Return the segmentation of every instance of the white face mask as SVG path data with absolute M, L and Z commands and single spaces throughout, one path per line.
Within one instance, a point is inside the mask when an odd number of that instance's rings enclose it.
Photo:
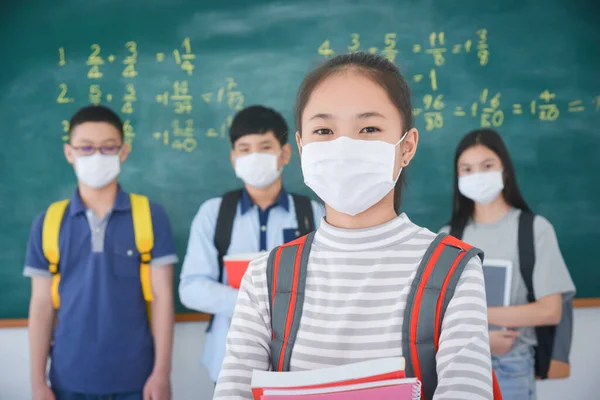
M 89 156 L 81 156 L 76 158 L 75 163 L 75 170 L 77 178 L 86 185 L 98 189 L 104 187 L 113 181 L 118 175 L 120 171 L 120 155 L 104 155 L 98 152 Z
M 488 204 L 497 199 L 504 189 L 503 176 L 503 171 L 491 171 L 489 172 L 479 172 L 460 177 L 458 183 L 459 190 L 461 194 L 477 203 L 484 204 Z
M 252 154 L 236 157 L 235 162 L 235 170 L 236 176 L 244 181 L 248 185 L 257 188 L 264 188 L 269 186 L 275 182 L 280 176 L 282 171 L 277 165 L 279 156 L 275 154 L 256 152 Z
M 365 211 L 381 201 L 394 187 L 402 170 L 394 178 L 394 170 L 396 146 L 407 136 L 406 132 L 397 144 L 392 144 L 381 141 L 358 140 L 343 136 L 334 140 L 322 142 L 314 142 L 303 146 L 301 161 L 305 184 L 311 188 L 324 202 L 339 212 L 353 216 Z

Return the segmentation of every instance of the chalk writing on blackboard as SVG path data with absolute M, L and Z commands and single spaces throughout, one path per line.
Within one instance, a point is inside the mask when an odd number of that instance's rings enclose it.
M 126 91 L 123 97 L 123 101 L 124 103 L 120 111 L 124 114 L 133 114 L 134 112 L 133 104 L 137 101 L 136 92 L 135 87 L 133 83 L 127 83 L 126 86 Z
M 63 47 L 60 47 L 58 51 L 59 51 L 59 61 L 58 65 L 61 66 L 61 67 L 66 65 L 65 52 Z
M 181 45 L 183 52 L 176 48 L 173 52 L 176 64 L 180 66 L 182 70 L 186 71 L 188 75 L 192 76 L 195 68 L 193 62 L 196 58 L 196 54 L 192 53 L 191 44 L 189 37 L 184 39 Z
M 429 77 L 431 86 L 431 90 L 436 91 L 438 90 L 437 79 L 437 73 L 435 68 L 432 68 L 429 73 Z M 423 74 L 415 74 L 417 75 L 413 75 L 413 80 L 415 83 L 419 83 L 423 80 L 424 76 Z
M 434 65 L 439 68 L 444 65 L 446 61 L 445 54 L 449 52 L 448 45 L 452 49 L 451 53 L 455 55 L 463 53 L 470 53 L 473 45 L 473 40 L 468 39 L 463 42 L 452 44 L 447 43 L 447 38 L 445 32 L 431 32 L 428 37 L 425 45 L 418 43 L 413 44 L 411 50 L 413 54 L 425 54 L 430 55 Z M 402 50 L 397 48 L 397 34 L 392 32 L 384 35 L 382 48 L 375 46 L 367 47 L 367 51 L 371 53 L 379 53 L 394 63 L 397 56 Z M 487 42 L 488 33 L 487 29 L 479 29 L 474 36 L 477 41 L 477 55 L 480 65 L 484 66 L 488 64 L 490 56 L 489 46 Z M 331 39 L 326 39 L 318 46 L 317 51 L 318 54 L 325 57 L 330 57 L 336 54 Z M 360 51 L 361 47 L 360 33 L 352 33 L 350 36 L 350 44 L 347 45 L 347 52 L 353 52 Z
M 473 118 L 480 127 L 502 127 L 507 112 L 515 118 L 529 116 L 545 123 L 555 121 L 560 117 L 561 111 L 574 115 L 591 110 L 600 111 L 600 95 L 590 101 L 584 98 L 564 99 L 548 89 L 541 88 L 540 93 L 527 99 L 511 99 L 510 106 L 502 109 L 500 92 L 485 87 L 474 102 L 446 99 L 442 76 L 445 64 L 452 62 L 454 56 L 461 54 L 466 56 L 475 51 L 479 66 L 485 67 L 491 61 L 488 40 L 488 30 L 483 28 L 475 31 L 472 37 L 455 42 L 442 31 L 432 31 L 423 42 L 414 44 L 406 49 L 397 48 L 399 41 L 396 33 L 387 33 L 382 37 L 381 46 L 366 46 L 369 52 L 381 54 L 394 63 L 399 55 L 430 56 L 428 70 L 409 75 L 413 88 L 422 89 L 427 93 L 414 103 L 413 115 L 426 131 L 436 131 L 443 128 L 447 118 Z M 156 143 L 177 151 L 192 152 L 199 148 L 198 138 L 225 139 L 235 113 L 245 106 L 245 97 L 234 77 L 224 77 L 222 83 L 211 89 L 195 87 L 191 80 L 177 76 L 157 93 L 151 94 L 156 101 L 147 106 L 154 107 L 165 107 L 174 113 L 170 127 L 155 127 L 156 131 L 152 133 Z M 111 103 L 113 98 L 119 102 L 117 108 L 124 116 L 124 127 L 125 141 L 131 145 L 136 137 L 134 122 L 138 99 L 135 81 L 139 73 L 144 74 L 144 70 L 138 71 L 138 44 L 133 41 L 123 41 L 122 56 L 110 54 L 106 57 L 100 43 L 90 45 L 90 54 L 83 60 L 88 67 L 86 76 L 91 80 L 87 96 L 81 96 L 80 92 L 71 93 L 69 86 L 73 82 L 65 81 L 58 84 L 56 103 L 69 104 L 76 101 L 75 97 L 85 99 L 91 104 Z M 191 40 L 186 37 L 175 50 L 155 53 L 157 63 L 169 62 L 185 75 L 193 76 L 197 55 L 193 53 Z M 103 79 L 112 78 L 110 67 L 104 72 L 105 60 L 112 64 L 119 56 L 124 66 L 119 72 L 124 82 L 123 93 L 111 93 L 103 89 Z M 203 106 L 220 106 L 224 115 L 215 123 L 199 124 L 190 116 Z M 359 32 L 349 34 L 345 49 L 350 52 L 359 51 L 365 44 Z M 317 52 L 326 58 L 335 54 L 333 43 L 329 38 L 319 44 Z M 72 64 L 65 47 L 58 47 L 58 68 Z M 62 138 L 67 141 L 69 128 L 68 121 L 62 119 Z M 194 98 L 202 100 L 194 105 Z M 449 102 L 448 110 L 444 102 Z
M 168 146 L 176 150 L 191 152 L 195 150 L 197 146 L 197 140 L 195 136 L 194 121 L 191 119 L 187 119 L 183 121 L 179 119 L 172 120 L 172 130 L 165 130 L 161 132 L 155 132 L 153 135 L 156 140 L 160 140 L 164 146 Z
M 327 39 L 319 46 L 318 51 L 317 49 L 318 53 L 319 54 L 326 57 L 331 56 L 335 54 L 333 50 L 331 49 L 330 44 L 330 40 Z
M 104 61 L 100 54 L 101 53 L 101 49 L 100 45 L 96 44 L 92 44 L 90 47 L 92 52 L 88 58 L 86 63 L 90 68 L 87 75 L 89 79 L 99 79 L 103 77 L 103 73 L 100 70 L 100 66 L 104 64 Z
M 97 105 L 101 103 L 102 99 L 102 93 L 100 85 L 96 84 L 92 84 L 91 86 L 90 84 L 89 95 L 89 102 L 94 105 Z
M 585 107 L 582 100 L 575 100 L 568 103 L 568 112 L 572 112 L 570 113 L 577 112 L 581 112 L 585 111 Z
M 489 47 L 487 43 L 487 36 L 488 32 L 487 29 L 479 29 L 477 33 L 479 40 L 477 44 L 477 57 L 479 58 L 481 66 L 485 66 L 488 64 L 490 56 Z
M 560 111 L 556 103 L 552 102 L 556 97 L 556 93 L 552 93 L 548 90 L 546 90 L 539 95 L 538 99 L 543 100 L 540 102 L 534 100 L 530 103 L 530 107 L 532 115 L 538 114 L 541 121 L 555 121 L 560 115 Z
M 62 121 L 63 129 L 63 135 L 62 137 L 63 141 L 67 141 L 68 139 L 68 133 L 70 128 L 70 124 L 68 120 L 64 120 Z
M 124 122 L 123 130 L 125 143 L 129 145 L 131 148 L 134 139 L 136 135 L 130 119 L 126 119 Z
M 386 33 L 384 40 L 385 45 L 382 51 L 382 55 L 392 62 L 395 62 L 396 56 L 398 54 L 398 50 L 396 48 L 396 33 Z
M 73 98 L 68 97 L 68 88 L 67 84 L 63 83 L 62 82 L 59 86 L 60 92 L 57 98 L 57 103 L 62 104 L 70 103 L 75 102 Z
M 429 38 L 429 42 L 430 48 L 426 49 L 425 53 L 433 55 L 434 64 L 438 67 L 444 65 L 445 61 L 444 54 L 447 50 L 444 46 L 445 46 L 445 33 L 443 32 L 435 33 L 437 32 L 432 32 Z
M 126 47 L 130 53 L 123 62 L 126 66 L 121 75 L 126 78 L 135 78 L 138 74 L 135 68 L 137 63 L 137 55 L 138 55 L 136 42 L 132 41 L 126 43 Z
M 523 113 L 523 109 L 521 104 L 513 104 L 512 109 L 512 113 L 515 115 L 522 115 Z
M 168 106 L 170 100 L 173 104 L 175 114 L 190 114 L 193 109 L 193 97 L 189 91 L 189 85 L 187 79 L 182 81 L 175 81 L 173 85 L 172 94 L 167 91 L 160 94 L 156 95 L 156 101 L 164 106 Z
M 435 96 L 428 94 L 423 97 L 424 112 L 425 128 L 427 131 L 431 131 L 443 128 L 444 122 L 442 111 L 445 107 L 443 100 L 443 95 L 439 95 Z
M 348 47 L 348 51 L 351 52 L 357 52 L 360 48 L 360 35 L 357 33 L 352 33 L 351 36 L 351 43 Z

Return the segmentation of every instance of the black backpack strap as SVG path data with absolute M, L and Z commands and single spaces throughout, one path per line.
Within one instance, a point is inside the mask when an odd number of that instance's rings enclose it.
M 519 218 L 518 241 L 518 245 L 520 269 L 528 294 L 527 294 L 529 302 L 535 302 L 535 297 L 533 285 L 533 273 L 535 262 L 535 252 L 534 231 L 533 229 L 535 216 L 532 212 L 522 211 Z
M 218 274 L 218 282 L 223 284 L 224 266 L 223 259 L 226 255 L 230 245 L 233 225 L 237 210 L 238 204 L 242 195 L 242 189 L 238 190 L 232 191 L 223 195 L 217 218 L 217 221 L 215 230 L 214 243 L 218 253 L 218 265 L 219 269 Z M 207 329 L 208 332 L 211 329 L 214 316 L 211 316 Z
M 292 352 L 300 324 L 303 309 L 308 263 L 314 232 L 296 240 L 278 247 L 271 251 L 267 265 L 267 280 L 271 317 L 272 339 L 270 343 L 270 348 L 272 371 L 289 371 Z
M 410 289 L 404 316 L 402 339 L 402 347 L 403 355 L 406 361 L 405 367 L 406 377 L 417 377 L 422 383 L 424 400 L 432 400 L 438 383 L 436 357 L 443 319 L 449 303 L 453 296 L 459 279 L 468 262 L 476 255 L 483 259 L 483 252 L 445 234 L 440 234 L 431 244 L 424 256 L 418 268 Z
M 311 232 L 315 230 L 314 217 L 311 200 L 306 196 L 291 193 L 294 202 L 297 221 L 298 229 L 298 237 L 304 236 Z
M 464 232 L 465 226 L 452 226 L 452 224 L 449 224 L 450 228 L 450 230 L 449 234 L 454 237 L 458 239 L 462 239 Z
M 518 240 L 520 271 L 526 286 L 528 292 L 527 297 L 530 303 L 536 301 L 535 293 L 533 283 L 533 276 L 536 258 L 535 251 L 534 222 L 536 215 L 528 211 L 522 211 L 520 215 L 519 222 Z M 535 348 L 535 369 L 536 375 L 542 379 L 547 379 L 551 363 L 553 356 L 556 332 L 556 326 L 539 326 L 535 328 L 536 334 L 537 344 Z

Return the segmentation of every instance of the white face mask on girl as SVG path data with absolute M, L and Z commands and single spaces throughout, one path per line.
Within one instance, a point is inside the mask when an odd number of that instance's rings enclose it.
M 120 154 L 110 155 L 104 155 L 98 152 L 89 156 L 80 156 L 75 159 L 75 170 L 77 178 L 84 184 L 93 188 L 98 189 L 106 186 L 114 180 L 118 175 L 120 171 Z
M 497 199 L 504 189 L 503 176 L 503 171 L 490 171 L 488 172 L 479 172 L 460 177 L 458 183 L 459 190 L 461 194 L 477 203 L 484 204 L 488 204 Z
M 241 179 L 248 185 L 257 188 L 264 188 L 269 186 L 275 182 L 281 175 L 282 169 L 278 169 L 278 159 L 279 155 L 275 154 L 255 152 L 247 155 L 236 157 L 235 162 L 235 168 L 236 176 Z
M 358 140 L 343 136 L 335 140 L 320 142 L 313 142 L 303 146 L 301 160 L 304 182 L 327 204 L 339 212 L 353 216 L 362 213 L 382 200 L 394 187 L 402 170 L 394 178 L 394 171 L 396 146 L 404 140 L 408 132 L 395 144 L 380 141 Z

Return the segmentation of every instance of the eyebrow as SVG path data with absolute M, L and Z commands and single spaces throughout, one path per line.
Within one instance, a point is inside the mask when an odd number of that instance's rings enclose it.
M 371 111 L 372 112 L 367 112 L 358 114 L 357 117 L 359 119 L 377 118 L 381 118 L 385 119 L 385 117 L 381 114 L 377 112 Z
M 494 162 L 496 161 L 492 158 L 488 158 L 476 163 L 475 164 L 480 164 L 488 162 Z M 459 165 L 460 166 L 468 166 L 475 165 L 473 164 L 464 162 L 460 162 Z
M 365 112 L 357 114 L 356 117 L 358 119 L 379 118 L 381 118 L 385 119 L 385 116 L 377 112 L 373 111 L 368 111 L 370 112 Z M 330 119 L 334 119 L 334 116 L 332 114 L 324 113 L 319 113 L 310 118 L 310 120 L 321 119 L 329 120 Z
M 319 114 L 315 114 L 314 116 L 310 118 L 310 120 L 321 119 L 332 119 L 334 118 L 332 114 L 320 113 Z

